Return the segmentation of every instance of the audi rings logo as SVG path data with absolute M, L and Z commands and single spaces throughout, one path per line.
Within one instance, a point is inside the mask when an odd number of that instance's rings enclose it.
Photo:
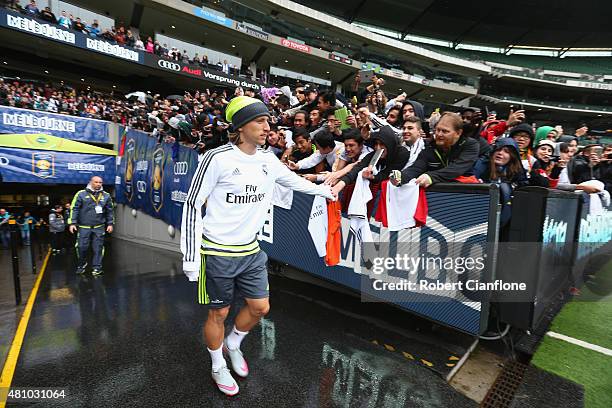
M 138 192 L 143 193 L 147 192 L 146 191 L 146 183 L 144 181 L 140 180 L 141 181 L 137 181 L 137 188 Z
M 175 63 L 165 60 L 158 60 L 158 65 L 162 68 L 174 71 L 180 71 L 181 67 L 179 64 Z
M 10 160 L 6 157 L 4 156 L 0 156 L 0 166 L 8 166 L 10 164 Z
M 174 175 L 186 175 L 188 171 L 188 163 L 186 162 L 175 162 L 173 167 Z

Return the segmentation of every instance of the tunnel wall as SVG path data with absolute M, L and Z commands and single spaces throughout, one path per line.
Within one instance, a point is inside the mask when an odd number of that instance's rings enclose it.
M 122 239 L 159 248 L 180 252 L 180 231 L 175 229 L 175 236 L 171 237 L 168 233 L 168 226 L 163 220 L 152 217 L 138 210 L 135 217 L 132 214 L 132 210 L 129 206 L 122 204 L 118 204 L 115 211 L 116 221 L 115 237 Z

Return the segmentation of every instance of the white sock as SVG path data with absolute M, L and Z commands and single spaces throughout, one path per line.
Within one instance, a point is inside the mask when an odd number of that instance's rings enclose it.
M 239 349 L 242 341 L 244 338 L 248 333 L 249 332 L 244 332 L 237 330 L 236 326 L 234 326 L 231 333 L 227 336 L 226 340 L 226 344 L 229 349 L 234 350 Z
M 214 371 L 218 371 L 221 367 L 226 366 L 226 362 L 223 356 L 222 347 L 222 346 L 216 350 L 212 350 L 208 348 L 207 349 L 211 356 L 212 362 L 212 370 Z

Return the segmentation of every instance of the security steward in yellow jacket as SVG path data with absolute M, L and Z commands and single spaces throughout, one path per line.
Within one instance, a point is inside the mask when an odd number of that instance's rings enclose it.
M 70 233 L 78 232 L 76 245 L 78 258 L 77 274 L 82 274 L 86 271 L 87 263 L 87 255 L 90 245 L 93 251 L 92 264 L 92 275 L 99 275 L 103 272 L 102 263 L 104 252 L 104 239 L 105 233 L 112 233 L 114 224 L 113 203 L 109 193 L 105 192 L 102 187 L 103 181 L 100 176 L 93 176 L 86 188 L 76 193 L 71 204 L 72 209 L 68 221 Z

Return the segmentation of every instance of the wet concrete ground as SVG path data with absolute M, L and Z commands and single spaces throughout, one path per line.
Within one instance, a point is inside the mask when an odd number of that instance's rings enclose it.
M 13 380 L 13 387 L 66 387 L 66 399 L 30 406 L 102 407 L 219 407 L 223 406 L 268 407 L 473 407 L 477 404 L 456 391 L 442 379 L 463 348 L 461 341 L 451 343 L 445 329 L 419 334 L 427 325 L 396 309 L 379 305 L 364 305 L 357 299 L 278 276 L 271 277 L 271 313 L 245 339 L 242 347 L 251 369 L 250 377 L 239 381 L 241 389 L 237 397 L 225 397 L 216 390 L 210 378 L 210 360 L 200 335 L 207 310 L 196 303 L 196 286 L 180 274 L 180 256 L 176 254 L 114 239 L 105 259 L 105 275 L 98 277 L 75 275 L 73 255 L 57 256 L 49 262 L 32 314 Z
M 15 285 L 14 284 L 12 262 L 12 254 L 11 250 L 0 250 L 0 366 L 4 363 L 15 332 L 37 275 L 32 273 L 32 264 L 30 251 L 32 247 L 27 246 L 18 248 L 18 268 L 19 272 L 22 301 L 20 305 L 16 305 Z M 36 268 L 36 272 L 40 270 L 47 250 L 45 246 L 34 245 L 34 261 Z

